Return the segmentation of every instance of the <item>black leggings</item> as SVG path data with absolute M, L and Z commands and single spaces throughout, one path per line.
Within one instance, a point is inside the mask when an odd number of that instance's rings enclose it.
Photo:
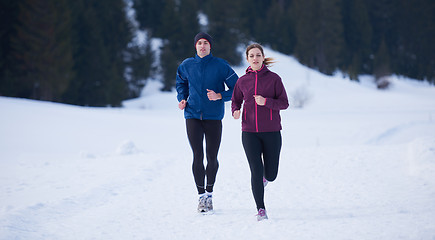
M 219 166 L 217 158 L 221 140 L 222 132 L 222 120 L 208 120 L 190 119 L 186 119 L 186 128 L 189 142 L 193 152 L 193 160 L 192 169 L 197 189 L 199 194 L 205 193 L 205 189 L 208 192 L 213 192 L 213 188 Z M 207 166 L 204 168 L 204 154 L 203 143 L 204 137 L 205 135 Z M 205 187 L 205 178 L 207 175 L 207 184 Z
M 251 172 L 251 187 L 256 204 L 257 210 L 261 208 L 265 209 L 264 198 L 264 193 L 263 176 L 269 181 L 274 181 L 277 177 L 280 153 L 281 149 L 282 141 L 280 130 L 276 132 L 262 132 L 258 133 L 248 132 L 242 132 L 242 141 L 249 164 Z

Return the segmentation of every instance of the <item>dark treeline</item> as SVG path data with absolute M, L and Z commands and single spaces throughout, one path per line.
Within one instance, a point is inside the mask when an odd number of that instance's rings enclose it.
M 0 34 L 1 38 L 0 49 L 0 95 L 68 103 L 77 105 L 98 106 L 120 106 L 123 100 L 138 96 L 146 78 L 149 76 L 152 55 L 146 47 L 141 47 L 130 44 L 133 36 L 133 27 L 126 17 L 125 10 L 125 4 L 123 0 L 76 0 L 72 1 L 64 0 L 0 0 Z
M 301 63 L 326 74 L 341 71 L 355 81 L 362 74 L 373 74 L 377 80 L 392 73 L 435 83 L 435 1 L 431 0 L 213 0 L 206 1 L 194 0 L 130 0 L 136 12 L 137 26 L 127 19 L 125 8 L 128 1 L 120 0 L 0 0 L 0 95 L 53 101 L 92 106 L 119 106 L 123 100 L 138 96 L 148 77 L 162 78 L 164 92 L 174 88 L 176 68 L 183 59 L 194 55 L 193 36 L 201 30 L 209 32 L 214 37 L 213 54 L 226 60 L 236 66 L 243 60 L 239 50 L 251 41 L 255 41 L 286 54 L 295 56 Z M 138 44 L 133 40 L 136 29 L 147 32 L 147 42 Z M 149 39 L 162 39 L 160 49 L 151 51 Z M 206 19 L 206 25 L 199 19 Z

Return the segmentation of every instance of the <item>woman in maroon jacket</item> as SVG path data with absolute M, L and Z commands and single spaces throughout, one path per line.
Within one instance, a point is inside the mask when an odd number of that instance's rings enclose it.
M 234 88 L 232 99 L 232 112 L 235 119 L 242 118 L 242 142 L 249 164 L 251 172 L 251 185 L 258 212 L 257 217 L 258 222 L 268 218 L 266 213 L 264 201 L 264 188 L 268 181 L 274 181 L 277 177 L 280 153 L 282 142 L 281 134 L 280 130 L 282 129 L 281 123 L 280 110 L 287 109 L 289 105 L 285 89 L 280 77 L 275 73 L 268 69 L 273 59 L 264 57 L 264 52 L 262 46 L 256 43 L 248 46 L 246 50 L 246 56 L 247 60 L 250 65 L 246 70 L 246 74 L 239 78 Z M 243 102 L 243 113 L 240 112 Z

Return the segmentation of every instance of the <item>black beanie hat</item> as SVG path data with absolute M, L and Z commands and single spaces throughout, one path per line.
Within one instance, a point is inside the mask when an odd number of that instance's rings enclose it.
M 194 46 L 196 46 L 196 44 L 198 41 L 198 40 L 202 39 L 206 39 L 210 44 L 211 47 L 212 45 L 212 40 L 213 40 L 211 36 L 208 34 L 204 32 L 199 32 L 194 38 Z

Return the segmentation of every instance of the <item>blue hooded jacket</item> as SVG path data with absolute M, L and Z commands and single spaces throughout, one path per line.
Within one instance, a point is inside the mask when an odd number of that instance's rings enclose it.
M 187 100 L 187 104 L 184 110 L 184 115 L 186 119 L 214 120 L 223 120 L 225 107 L 224 102 L 231 100 L 233 89 L 238 79 L 238 76 L 225 60 L 215 57 L 211 53 L 201 59 L 197 54 L 196 56 L 185 60 L 178 66 L 176 81 L 177 98 L 179 102 L 184 99 Z M 215 101 L 209 100 L 207 96 L 207 89 L 212 90 L 222 95 L 222 99 Z M 225 84 L 228 89 L 225 89 Z

